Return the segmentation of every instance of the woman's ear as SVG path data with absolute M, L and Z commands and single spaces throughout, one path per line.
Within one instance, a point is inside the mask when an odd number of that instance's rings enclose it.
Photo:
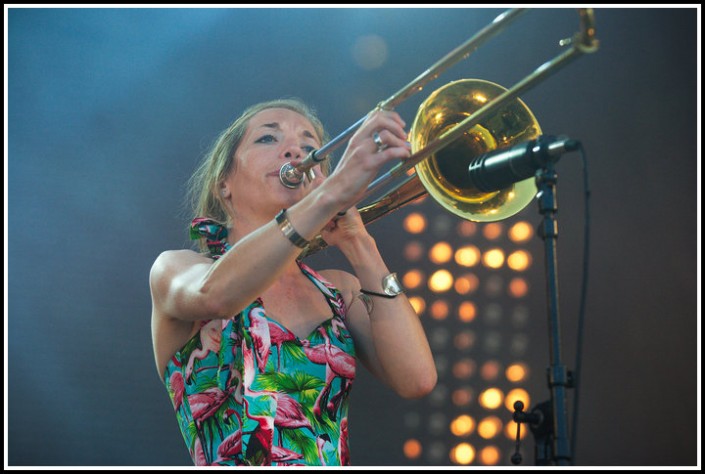
M 231 193 L 226 183 L 221 183 L 219 192 L 222 199 L 227 199 L 230 197 Z

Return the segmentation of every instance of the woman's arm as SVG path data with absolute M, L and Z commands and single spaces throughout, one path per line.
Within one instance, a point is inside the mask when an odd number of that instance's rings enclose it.
M 401 396 L 407 398 L 417 398 L 428 394 L 435 386 L 437 379 L 435 364 L 424 330 L 417 314 L 404 293 L 392 298 L 369 296 L 372 300 L 371 310 L 368 315 L 366 306 L 358 297 L 361 288 L 372 291 L 382 293 L 382 281 L 390 272 L 379 253 L 374 239 L 365 231 L 357 211 L 349 210 L 345 217 L 336 223 L 336 228 L 329 227 L 323 235 L 329 244 L 338 246 L 353 267 L 356 277 L 344 272 L 327 271 L 348 297 L 348 326 L 353 336 L 360 359 L 373 374 L 391 387 Z
M 189 250 L 169 251 L 162 253 L 153 264 L 150 274 L 150 282 L 154 303 L 160 313 L 170 318 L 189 321 L 204 319 L 229 318 L 243 309 L 261 294 L 302 251 L 286 238 L 274 219 L 242 238 L 220 258 L 214 262 L 209 258 Z M 316 194 L 306 198 L 291 208 L 287 213 L 294 228 L 306 238 L 311 238 L 335 214 L 337 207 L 333 204 L 324 204 L 325 194 Z
M 194 252 L 185 251 L 165 252 L 156 259 L 150 274 L 150 283 L 155 304 L 159 313 L 174 319 L 190 321 L 202 319 L 229 318 L 243 309 L 266 290 L 297 257 L 301 250 L 286 238 L 273 218 L 269 222 L 238 240 L 231 249 L 214 263 Z M 379 111 L 372 114 L 353 136 L 334 173 L 287 211 L 288 219 L 295 230 L 306 239 L 313 239 L 339 211 L 355 204 L 365 192 L 368 185 L 376 175 L 379 168 L 388 162 L 408 157 L 409 151 L 405 144 L 403 122 L 397 113 Z M 380 152 L 371 137 L 375 130 L 382 130 L 389 147 Z

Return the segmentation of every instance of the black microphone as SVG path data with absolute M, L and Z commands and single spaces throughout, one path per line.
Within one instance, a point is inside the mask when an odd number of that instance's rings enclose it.
M 511 147 L 482 154 L 473 160 L 469 166 L 469 178 L 472 184 L 479 190 L 485 192 L 496 191 L 507 187 L 512 184 L 529 178 L 535 175 L 536 171 L 550 163 L 556 163 L 562 154 L 576 150 L 580 147 L 580 142 L 564 136 L 560 137 L 542 135 L 535 139 Z

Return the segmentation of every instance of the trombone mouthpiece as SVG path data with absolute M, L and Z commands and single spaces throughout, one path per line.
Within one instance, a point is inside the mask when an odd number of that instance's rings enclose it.
M 280 176 L 280 182 L 286 187 L 293 189 L 297 188 L 303 181 L 304 173 L 298 170 L 289 162 L 283 165 L 280 169 L 279 178 Z

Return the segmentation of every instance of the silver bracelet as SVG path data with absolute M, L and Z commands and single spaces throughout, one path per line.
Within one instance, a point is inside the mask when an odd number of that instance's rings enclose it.
M 287 217 L 286 213 L 287 209 L 283 209 L 276 215 L 275 219 L 284 235 L 290 241 L 295 245 L 300 248 L 305 248 L 310 242 L 301 236 L 293 227 Z

